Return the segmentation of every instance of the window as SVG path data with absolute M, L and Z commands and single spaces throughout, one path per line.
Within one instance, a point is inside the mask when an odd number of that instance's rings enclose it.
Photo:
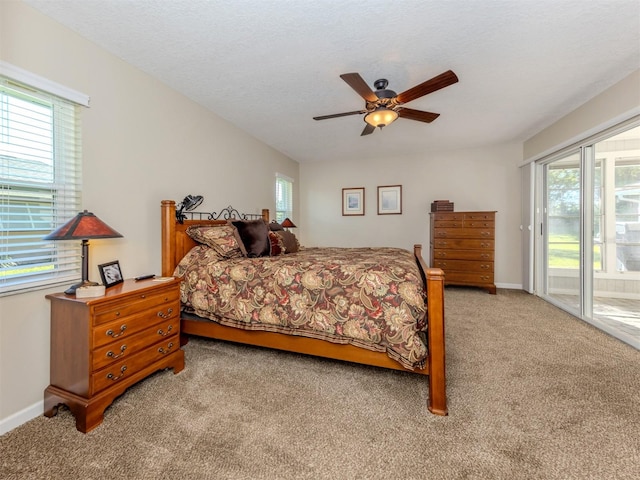
M 81 182 L 80 157 L 79 105 L 0 75 L 0 294 L 23 291 L 34 288 L 78 279 L 80 270 L 80 243 L 44 241 L 43 237 L 78 213 L 80 206 L 80 186 Z
M 280 223 L 286 218 L 292 219 L 293 213 L 293 179 L 278 173 L 276 175 L 275 193 L 276 199 L 276 221 Z

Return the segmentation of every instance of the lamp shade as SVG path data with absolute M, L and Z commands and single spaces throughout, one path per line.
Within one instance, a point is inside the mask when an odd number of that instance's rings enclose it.
M 394 121 L 398 118 L 398 113 L 383 106 L 381 106 L 372 112 L 368 113 L 364 118 L 365 122 L 374 127 L 379 127 L 381 128 L 388 125 Z
M 287 228 L 297 228 L 295 224 L 287 217 L 284 220 L 281 224 L 282 227 Z
M 85 210 L 76 215 L 76 216 L 60 227 L 52 232 L 43 239 L 48 240 L 63 240 L 86 239 L 109 238 L 118 238 L 123 236 L 107 225 L 92 213 Z

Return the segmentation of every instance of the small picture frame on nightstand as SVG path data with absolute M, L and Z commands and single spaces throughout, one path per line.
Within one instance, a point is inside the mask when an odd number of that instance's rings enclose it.
M 99 272 L 104 286 L 108 288 L 123 282 L 124 281 L 122 273 L 120 268 L 119 261 L 116 260 L 105 264 L 98 265 Z

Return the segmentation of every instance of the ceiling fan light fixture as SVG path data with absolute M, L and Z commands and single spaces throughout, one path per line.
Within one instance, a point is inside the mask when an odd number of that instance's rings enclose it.
M 365 122 L 374 127 L 382 128 L 390 124 L 398 118 L 398 113 L 383 106 L 380 106 L 373 111 L 367 114 L 364 118 Z

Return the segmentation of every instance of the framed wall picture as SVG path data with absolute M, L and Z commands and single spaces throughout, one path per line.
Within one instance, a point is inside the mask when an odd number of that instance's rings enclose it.
M 103 283 L 106 288 L 110 287 L 123 282 L 123 277 L 118 260 L 104 264 L 98 265 L 99 272 Z
M 378 186 L 378 215 L 391 214 L 402 214 L 402 185 L 392 185 L 390 186 Z
M 365 187 L 356 187 L 354 188 L 342 188 L 342 216 L 361 215 L 365 215 Z

